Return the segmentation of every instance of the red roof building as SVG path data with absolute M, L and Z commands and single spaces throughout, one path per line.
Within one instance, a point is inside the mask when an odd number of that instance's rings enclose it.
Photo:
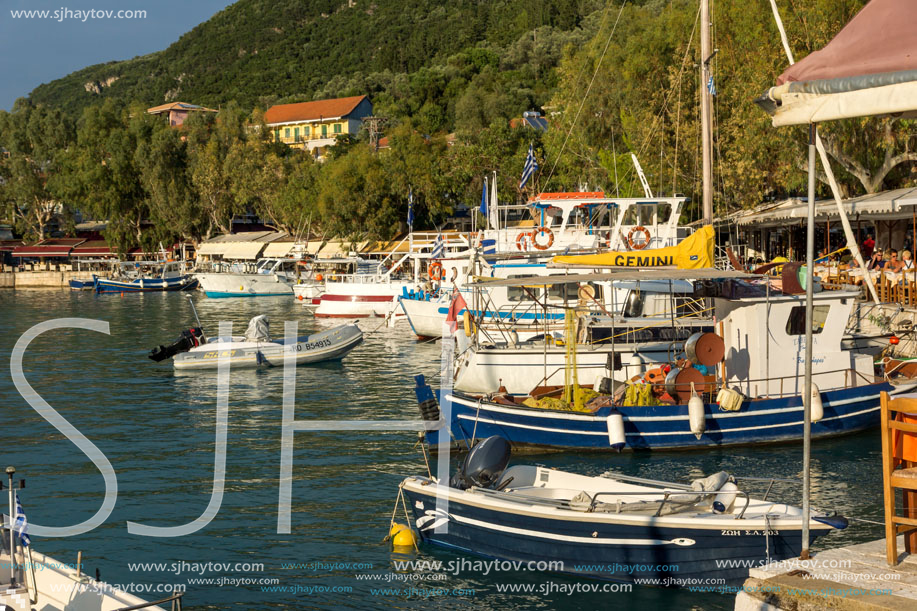
M 307 150 L 320 157 L 325 146 L 334 145 L 338 136 L 356 135 L 361 128 L 363 118 L 372 115 L 372 104 L 366 95 L 273 106 L 265 112 L 264 119 L 269 129 L 273 132 L 275 140 L 296 148 Z

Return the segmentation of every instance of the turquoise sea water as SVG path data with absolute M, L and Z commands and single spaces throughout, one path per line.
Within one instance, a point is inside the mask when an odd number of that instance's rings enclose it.
M 85 570 L 112 584 L 186 584 L 185 606 L 194 609 L 398 609 L 434 606 L 446 609 L 573 609 L 623 605 L 663 609 L 732 609 L 733 596 L 634 586 L 630 593 L 568 594 L 568 590 L 589 582 L 538 572 L 396 574 L 390 548 L 383 544 L 401 478 L 427 472 L 413 432 L 303 432 L 295 434 L 292 533 L 279 536 L 277 526 L 283 369 L 233 372 L 231 379 L 226 489 L 220 511 L 207 527 L 181 538 L 151 538 L 128 534 L 126 521 L 172 527 L 195 520 L 207 507 L 212 484 L 216 407 L 216 373 L 175 374 L 169 362 L 157 364 L 145 358 L 149 348 L 171 341 L 194 321 L 184 294 L 108 295 L 51 290 L 0 290 L 0 404 L 3 416 L 0 467 L 14 465 L 28 483 L 21 498 L 30 522 L 53 527 L 74 524 L 92 517 L 105 494 L 102 476 L 81 451 L 40 417 L 12 387 L 9 356 L 19 336 L 39 321 L 75 316 L 109 322 L 111 335 L 82 330 L 53 331 L 36 339 L 24 355 L 26 377 L 39 394 L 102 450 L 118 475 L 117 507 L 103 525 L 81 536 L 56 539 L 33 537 L 35 549 L 70 564 L 81 549 Z M 406 328 L 379 328 L 380 320 L 361 321 L 367 340 L 340 363 L 297 368 L 296 419 L 404 419 L 418 417 L 411 375 L 422 372 L 435 383 L 439 367 L 440 346 L 415 342 Z M 724 469 L 737 474 L 801 480 L 801 444 L 674 453 L 525 455 L 516 459 L 593 475 L 612 469 L 628 474 L 679 481 Z M 877 430 L 813 445 L 813 505 L 858 518 L 882 522 L 880 443 Z M 210 299 L 195 293 L 193 297 L 205 328 L 215 331 L 218 321 L 231 320 L 240 334 L 252 315 L 269 314 L 274 335 L 282 334 L 283 320 L 298 320 L 301 334 L 339 324 L 316 321 L 292 298 Z M 883 527 L 855 521 L 848 530 L 817 541 L 816 549 L 881 538 Z M 422 546 L 418 559 L 446 561 L 476 558 Z M 800 487 L 783 483 L 774 489 L 781 500 L 799 503 Z M 531 593 L 498 592 L 504 584 L 530 584 Z M 453 589 L 474 591 L 453 596 Z

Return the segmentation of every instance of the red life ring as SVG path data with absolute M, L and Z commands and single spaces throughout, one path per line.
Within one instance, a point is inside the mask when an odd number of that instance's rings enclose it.
M 649 231 L 644 226 L 636 226 L 631 229 L 627 237 L 627 241 L 630 248 L 634 250 L 640 250 L 645 248 L 649 245 L 651 238 Z M 639 245 L 634 242 L 633 238 L 635 233 L 642 232 L 645 237 L 644 241 Z
M 443 268 L 442 264 L 438 262 L 434 262 L 429 266 L 428 273 L 430 278 L 437 281 L 441 280 L 443 276 Z
M 535 248 L 539 250 L 546 250 L 552 246 L 554 242 L 554 235 L 550 228 L 542 226 L 535 231 L 532 237 L 532 241 Z M 536 238 L 542 234 L 548 234 L 548 240 L 546 244 L 540 244 Z
M 528 241 L 531 240 L 531 235 L 527 232 L 520 232 L 516 238 L 516 245 L 518 250 L 523 251 L 528 250 Z

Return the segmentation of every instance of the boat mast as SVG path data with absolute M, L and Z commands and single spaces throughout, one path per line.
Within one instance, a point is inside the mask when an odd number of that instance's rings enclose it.
M 701 118 L 702 138 L 702 189 L 703 223 L 709 226 L 713 221 L 713 182 L 712 159 L 712 113 L 711 92 L 709 88 L 710 78 L 709 62 L 712 57 L 711 51 L 710 34 L 709 0 L 700 0 L 700 54 L 701 58 L 700 75 Z

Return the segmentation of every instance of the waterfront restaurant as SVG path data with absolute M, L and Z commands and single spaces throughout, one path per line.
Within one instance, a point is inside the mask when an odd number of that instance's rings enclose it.
M 729 242 L 735 251 L 738 245 L 744 245 L 745 251 L 739 255 L 754 261 L 770 261 L 779 256 L 801 261 L 805 254 L 807 204 L 804 198 L 791 198 L 781 201 L 762 204 L 753 209 L 737 211 L 716 221 L 721 244 Z M 913 249 L 913 238 L 916 219 L 917 188 L 903 188 L 850 198 L 843 201 L 843 205 L 859 245 L 871 235 L 878 248 Z M 833 252 L 846 244 L 836 204 L 833 200 L 816 201 L 816 251 Z M 844 251 L 841 257 L 850 255 Z

